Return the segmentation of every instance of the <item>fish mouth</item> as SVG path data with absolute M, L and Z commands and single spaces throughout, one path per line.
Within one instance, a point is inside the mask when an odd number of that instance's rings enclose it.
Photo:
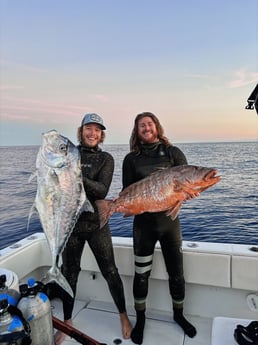
M 213 169 L 207 173 L 204 177 L 204 180 L 208 182 L 212 182 L 212 184 L 214 184 L 220 181 L 221 179 L 221 178 L 218 174 L 217 176 L 218 171 L 215 169 Z

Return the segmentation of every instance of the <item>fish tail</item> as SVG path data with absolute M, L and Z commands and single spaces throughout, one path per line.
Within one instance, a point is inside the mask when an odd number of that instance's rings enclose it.
M 42 280 L 43 283 L 46 284 L 52 281 L 56 282 L 57 284 L 69 294 L 72 296 L 70 297 L 74 297 L 74 294 L 69 284 L 66 279 L 63 275 L 60 270 L 56 265 L 55 267 L 51 267 Z
M 106 200 L 98 200 L 97 199 L 96 204 L 98 211 L 100 224 L 100 228 L 102 228 L 108 221 L 113 212 L 112 209 L 113 202 L 114 201 L 105 199 Z

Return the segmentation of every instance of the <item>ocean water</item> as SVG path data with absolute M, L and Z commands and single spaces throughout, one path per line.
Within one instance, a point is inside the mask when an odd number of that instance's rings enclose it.
M 221 143 L 198 143 L 176 144 L 185 154 L 190 164 L 217 168 L 219 174 L 222 178 L 218 184 L 203 192 L 199 197 L 184 203 L 180 213 L 182 231 L 184 240 L 195 241 L 233 243 L 258 245 L 258 142 L 243 142 Z M 36 212 L 31 218 L 29 228 L 27 229 L 28 216 L 36 193 L 36 178 L 29 183 L 29 178 L 35 169 L 36 155 L 38 151 L 38 146 L 0 147 L 0 249 L 5 247 L 35 232 L 43 232 Z M 122 162 L 128 151 L 128 145 L 104 145 L 103 149 L 111 153 L 115 160 L 115 170 L 108 198 L 117 196 L 122 186 L 121 180 Z M 116 213 L 110 218 L 110 226 L 112 235 L 127 237 L 132 237 L 132 223 L 133 217 L 124 218 L 121 214 Z

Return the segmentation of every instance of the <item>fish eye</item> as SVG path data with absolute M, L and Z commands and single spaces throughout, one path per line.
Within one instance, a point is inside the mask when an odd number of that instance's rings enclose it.
M 68 150 L 67 149 L 67 148 L 65 144 L 60 144 L 59 149 L 61 152 L 64 151 Z

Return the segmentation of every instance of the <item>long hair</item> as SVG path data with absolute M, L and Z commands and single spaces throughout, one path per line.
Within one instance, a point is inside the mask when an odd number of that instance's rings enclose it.
M 140 151 L 140 141 L 138 135 L 138 126 L 139 120 L 145 117 L 150 117 L 153 121 L 155 124 L 157 130 L 158 136 L 159 141 L 160 141 L 167 146 L 172 145 L 164 134 L 164 131 L 162 125 L 161 125 L 159 120 L 153 113 L 149 112 L 144 112 L 137 115 L 134 122 L 134 126 L 131 134 L 130 141 L 130 151 L 132 152 L 139 153 Z
M 83 143 L 82 132 L 83 130 L 83 126 L 79 126 L 81 127 L 78 127 L 77 132 L 77 139 L 79 144 L 81 145 L 85 144 Z M 101 138 L 99 143 L 103 143 L 105 138 L 105 134 L 104 130 L 101 130 Z

